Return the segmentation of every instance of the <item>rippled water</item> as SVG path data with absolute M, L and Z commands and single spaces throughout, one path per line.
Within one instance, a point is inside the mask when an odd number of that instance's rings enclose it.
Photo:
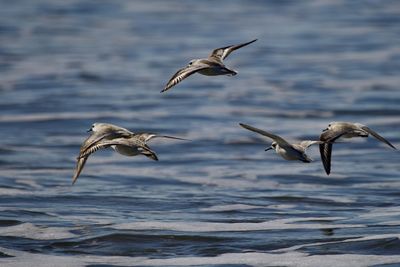
M 308 153 L 316 160 L 310 164 L 285 161 L 272 152 L 264 152 L 270 141 L 239 127 L 241 121 L 281 135 L 291 140 L 317 138 L 330 121 L 352 121 L 367 124 L 400 148 L 400 5 L 398 1 L 101 1 L 2 0 L 0 11 L 0 210 L 0 266 L 357 266 L 398 266 L 400 262 L 400 154 L 372 138 L 350 141 L 335 146 L 331 176 L 325 175 L 316 146 Z M 160 162 L 153 162 L 144 157 L 125 157 L 110 151 L 99 151 L 90 158 L 76 185 L 70 185 L 80 144 L 87 136 L 86 130 L 94 122 L 109 122 L 137 131 L 149 131 L 189 138 L 192 142 L 154 140 L 149 144 L 158 154 Z M 234 77 L 193 75 L 166 93 L 159 93 L 170 76 L 192 58 L 205 57 L 213 48 L 254 40 L 258 41 L 233 53 L 225 62 L 240 73 Z

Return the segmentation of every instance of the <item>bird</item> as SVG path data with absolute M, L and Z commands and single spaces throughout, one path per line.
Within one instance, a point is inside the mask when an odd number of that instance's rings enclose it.
M 321 159 L 325 170 L 326 174 L 329 175 L 331 171 L 331 156 L 332 152 L 333 144 L 338 138 L 347 138 L 360 137 L 365 138 L 371 135 L 380 141 L 386 144 L 391 148 L 396 149 L 390 142 L 374 131 L 368 127 L 364 125 L 359 123 L 345 122 L 331 122 L 326 129 L 325 128 L 320 136 L 320 141 L 323 141 L 319 145 Z M 328 140 L 331 142 L 324 142 Z
M 324 141 L 317 141 L 307 140 L 292 144 L 289 143 L 281 137 L 277 135 L 268 132 L 243 123 L 239 123 L 240 126 L 246 129 L 260 134 L 268 137 L 273 140 L 272 145 L 264 150 L 267 151 L 273 149 L 283 158 L 287 160 L 298 160 L 303 162 L 308 163 L 312 162 L 312 159 L 308 157 L 306 153 L 306 149 L 312 145 L 321 143 Z
M 256 39 L 252 40 L 252 41 L 236 45 L 232 45 L 215 49 L 211 53 L 207 58 L 198 59 L 194 59 L 189 62 L 188 65 L 177 71 L 168 82 L 165 87 L 161 92 L 165 92 L 189 76 L 197 72 L 203 75 L 210 76 L 223 75 L 227 75 L 234 76 L 238 73 L 236 71 L 228 68 L 224 65 L 223 60 L 231 54 L 234 51 L 240 48 L 248 45 L 258 40 Z
M 151 150 L 147 143 L 150 140 L 154 138 L 166 138 L 170 139 L 190 141 L 190 140 L 173 136 L 159 135 L 152 133 L 134 133 L 124 128 L 108 123 L 94 123 L 88 131 L 93 133 L 82 143 L 77 160 L 76 169 L 72 179 L 72 184 L 74 184 L 78 178 L 89 156 L 100 149 L 110 147 L 120 154 L 127 156 L 135 156 L 141 154 L 158 162 L 158 158 L 155 152 Z

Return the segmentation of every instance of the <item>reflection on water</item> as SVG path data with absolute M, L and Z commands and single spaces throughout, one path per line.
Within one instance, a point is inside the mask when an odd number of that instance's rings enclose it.
M 398 264 L 400 204 L 397 197 L 399 192 L 399 154 L 372 138 L 335 145 L 331 175 L 326 177 L 315 146 L 309 153 L 315 162 L 308 164 L 284 161 L 271 151 L 264 152 L 270 141 L 248 133 L 238 126 L 239 122 L 248 123 L 294 140 L 317 138 L 330 121 L 352 121 L 367 124 L 400 148 L 400 64 L 400 6 L 397 1 L 374 2 L 356 1 L 167 1 L 78 1 L 3 1 L 0 11 L 0 169 L 0 254 L 2 266 L 96 266 L 104 264 L 119 266 L 340 266 L 365 266 Z M 150 131 L 192 139 L 191 143 L 152 141 L 151 146 L 159 156 L 160 162 L 153 162 L 144 157 L 124 157 L 110 151 L 99 151 L 90 158 L 77 184 L 72 187 L 71 182 L 76 155 L 90 125 L 95 121 L 112 123 L 137 131 Z M 259 41 L 227 58 L 227 64 L 240 72 L 236 77 L 192 75 L 165 94 L 158 93 L 174 72 L 193 58 L 205 57 L 214 48 L 255 39 Z

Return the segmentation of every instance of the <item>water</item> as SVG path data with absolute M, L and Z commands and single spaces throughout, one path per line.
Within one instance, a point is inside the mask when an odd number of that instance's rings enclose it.
M 270 141 L 237 126 L 242 122 L 274 132 L 290 140 L 317 138 L 330 121 L 351 121 L 367 124 L 400 148 L 400 5 L 398 1 L 52 1 L 2 0 L 0 12 L 0 210 L 0 266 L 7 266 L 300 266 L 400 266 L 400 154 L 372 138 L 335 145 L 331 176 L 325 176 L 316 146 L 308 152 L 315 161 L 310 164 L 285 161 L 272 152 L 264 152 Z M 149 131 L 189 138 L 192 142 L 154 140 L 149 144 L 158 154 L 160 162 L 153 162 L 144 157 L 126 157 L 107 150 L 97 152 L 91 157 L 76 184 L 71 186 L 76 156 L 92 122 L 109 122 L 137 131 Z M 233 53 L 225 62 L 240 73 L 234 77 L 193 75 L 166 93 L 159 93 L 172 74 L 191 59 L 206 56 L 213 48 L 254 40 L 258 41 Z

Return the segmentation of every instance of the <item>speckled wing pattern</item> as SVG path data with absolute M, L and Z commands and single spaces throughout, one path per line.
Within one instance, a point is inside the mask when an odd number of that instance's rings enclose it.
M 207 64 L 201 63 L 200 64 L 190 65 L 187 66 L 177 71 L 167 83 L 165 87 L 161 92 L 164 92 L 168 90 L 174 86 L 179 83 L 186 78 L 200 70 L 205 69 L 209 67 Z
M 80 149 L 79 156 L 78 154 L 77 160 L 76 169 L 72 179 L 72 184 L 74 184 L 78 178 L 86 162 L 88 157 L 91 153 L 87 153 L 87 151 L 92 149 L 92 147 L 102 140 L 107 139 L 109 139 L 121 137 L 130 137 L 133 133 L 125 129 L 121 128 L 114 131 L 114 129 L 100 135 L 99 135 L 95 133 L 91 134 L 83 143 Z

